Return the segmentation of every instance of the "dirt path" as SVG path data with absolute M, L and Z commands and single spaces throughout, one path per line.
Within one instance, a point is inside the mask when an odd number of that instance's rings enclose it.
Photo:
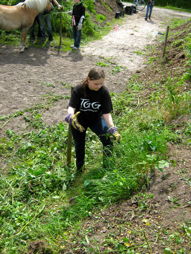
M 97 56 L 110 57 L 114 59 L 119 65 L 127 66 L 129 71 L 133 72 L 143 67 L 145 59 L 141 53 L 144 53 L 145 46 L 153 44 L 157 36 L 165 32 L 167 22 L 174 17 L 178 17 L 182 18 L 191 17 L 191 14 L 187 13 L 174 12 L 174 11 L 157 8 L 153 8 L 153 19 L 149 22 L 144 21 L 145 10 L 143 11 L 131 16 L 127 16 L 125 21 L 123 25 L 119 26 L 115 26 L 111 32 L 100 41 L 94 41 L 84 48 L 83 52 L 87 55 L 93 55 Z
M 58 95 L 68 95 L 70 92 L 70 86 L 76 84 L 83 79 L 91 67 L 95 66 L 99 62 L 104 61 L 104 58 L 111 58 L 118 65 L 126 66 L 119 72 L 113 72 L 114 65 L 110 65 L 105 68 L 107 77 L 106 84 L 112 91 L 123 91 L 130 75 L 143 67 L 145 59 L 142 53 L 147 45 L 154 43 L 157 36 L 164 32 L 168 21 L 174 17 L 186 18 L 191 17 L 191 14 L 183 13 L 178 13 L 173 11 L 154 8 L 152 21 L 148 22 L 144 21 L 144 11 L 130 16 L 125 16 L 123 25 L 115 26 L 111 32 L 101 40 L 90 43 L 86 46 L 82 47 L 80 51 L 70 52 L 59 55 L 51 49 L 46 49 L 30 48 L 23 54 L 19 54 L 16 48 L 0 45 L 0 115 L 8 115 L 33 106 L 44 101 L 47 96 Z M 67 100 L 60 100 L 51 108 L 43 114 L 43 118 L 49 124 L 55 123 L 63 120 L 66 106 Z M 19 129 L 26 126 L 20 117 L 9 120 L 4 129 L 10 128 Z

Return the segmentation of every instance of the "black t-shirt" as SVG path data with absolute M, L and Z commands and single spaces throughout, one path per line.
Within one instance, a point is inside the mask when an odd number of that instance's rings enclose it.
M 154 5 L 154 0 L 148 0 L 147 3 L 147 5 Z
M 75 19 L 76 25 L 77 26 L 80 20 L 81 16 L 85 16 L 85 8 L 82 3 L 78 3 L 80 4 L 74 4 L 72 12 L 72 16 L 73 15 Z
M 75 108 L 75 112 L 79 111 L 81 112 L 78 117 L 78 121 L 84 126 L 90 126 L 93 124 L 104 114 L 110 113 L 112 110 L 112 104 L 110 95 L 108 89 L 104 86 L 103 86 L 97 91 L 90 90 L 87 86 L 79 85 L 73 89 L 73 90 L 71 98 L 69 102 L 69 106 Z

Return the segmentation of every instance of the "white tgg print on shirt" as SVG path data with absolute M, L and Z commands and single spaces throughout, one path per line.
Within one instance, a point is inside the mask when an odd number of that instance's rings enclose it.
M 98 102 L 90 102 L 90 100 L 88 99 L 80 99 L 82 100 L 80 106 L 80 110 L 83 111 L 90 111 L 97 112 L 101 106 L 102 105 Z

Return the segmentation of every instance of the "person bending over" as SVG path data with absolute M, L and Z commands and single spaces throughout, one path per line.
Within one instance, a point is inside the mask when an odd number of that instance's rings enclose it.
M 84 167 L 85 151 L 85 143 L 86 131 L 89 127 L 99 138 L 103 145 L 103 166 L 107 168 L 107 157 L 111 155 L 112 151 L 112 135 L 119 142 L 121 137 L 113 123 L 111 112 L 112 112 L 112 103 L 110 95 L 108 89 L 104 86 L 105 74 L 103 70 L 98 68 L 94 68 L 89 71 L 87 78 L 80 84 L 75 87 L 72 92 L 68 107 L 68 113 L 65 118 L 65 121 L 71 125 L 72 135 L 74 140 L 76 157 L 76 162 L 77 172 L 82 172 Z

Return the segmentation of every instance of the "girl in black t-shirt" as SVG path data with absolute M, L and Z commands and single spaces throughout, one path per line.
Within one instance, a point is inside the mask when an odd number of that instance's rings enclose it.
M 105 74 L 103 70 L 98 68 L 94 68 L 89 71 L 89 73 L 87 77 L 81 84 L 76 86 L 73 90 L 69 103 L 67 116 L 65 117 L 65 121 L 71 124 L 72 135 L 73 135 L 75 146 L 77 171 L 82 171 L 83 169 L 85 154 L 85 141 L 86 131 L 88 127 L 98 136 L 103 145 L 105 155 L 110 155 L 111 153 L 112 142 L 108 133 L 113 135 L 118 142 L 120 139 L 120 135 L 117 131 L 117 128 L 114 126 L 111 114 L 112 109 L 112 105 L 111 98 L 109 94 L 108 89 L 104 86 Z

